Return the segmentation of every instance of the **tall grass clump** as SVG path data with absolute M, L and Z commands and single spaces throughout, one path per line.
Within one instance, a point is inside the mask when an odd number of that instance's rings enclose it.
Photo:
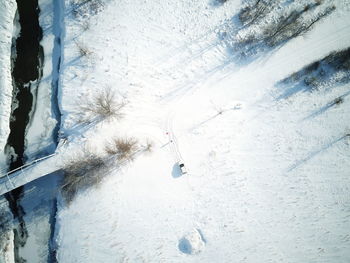
M 129 137 L 123 137 L 121 138 L 113 138 L 105 147 L 105 152 L 110 155 L 115 155 L 119 161 L 132 160 L 135 154 L 138 150 L 138 142 L 135 138 Z

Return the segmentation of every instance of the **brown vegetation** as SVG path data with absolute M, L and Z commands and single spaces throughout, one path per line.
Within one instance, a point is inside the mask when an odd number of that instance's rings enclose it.
M 121 119 L 123 116 L 122 109 L 125 107 L 126 103 L 125 101 L 117 101 L 116 98 L 115 91 L 110 88 L 105 88 L 107 89 L 102 90 L 91 99 L 86 101 L 84 104 L 80 104 L 79 107 L 80 122 L 89 123 L 97 119 L 99 121 L 112 118 Z
M 98 184 L 102 179 L 105 173 L 107 168 L 106 163 L 103 158 L 100 157 L 85 150 L 83 153 L 68 161 L 65 165 L 63 169 L 64 174 L 61 189 L 62 194 L 67 203 L 71 202 L 75 196 L 78 190 L 87 188 Z
M 130 138 L 127 137 L 123 138 L 114 138 L 106 145 L 105 150 L 107 154 L 112 155 L 116 155 L 118 160 L 120 161 L 127 160 L 132 160 L 134 155 L 138 149 L 137 142 L 138 141 L 134 138 Z

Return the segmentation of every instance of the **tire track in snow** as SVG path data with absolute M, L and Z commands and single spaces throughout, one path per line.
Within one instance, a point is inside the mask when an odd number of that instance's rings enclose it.
M 190 173 L 185 163 L 185 165 L 187 170 L 187 174 L 182 174 L 181 177 L 185 177 L 184 179 L 186 182 L 187 190 L 189 199 L 187 203 L 189 208 L 189 218 L 193 225 L 192 229 L 199 231 L 203 240 L 206 238 L 203 236 L 202 229 L 198 220 L 199 215 L 197 211 L 199 206 L 197 200 L 195 196 L 195 190 L 190 181 Z M 170 145 L 169 148 L 174 160 L 176 164 L 174 165 L 178 165 L 180 161 L 185 162 L 181 154 L 178 144 L 178 140 L 175 134 L 174 127 L 174 120 L 175 114 L 174 109 L 168 113 L 166 121 L 166 130 L 168 134 L 168 137 Z M 204 240 L 204 245 L 206 242 Z M 188 229 L 189 232 L 191 229 Z
M 170 143 L 171 149 L 175 162 L 180 162 L 178 161 L 183 160 L 178 146 L 178 141 L 174 133 L 173 124 L 174 113 L 170 113 L 168 116 L 167 121 L 167 128 L 168 138 Z

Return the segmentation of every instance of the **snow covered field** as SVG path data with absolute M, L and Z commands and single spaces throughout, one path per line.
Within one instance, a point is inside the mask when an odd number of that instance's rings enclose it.
M 335 262 L 350 262 L 350 173 L 349 81 L 336 82 L 324 87 L 309 88 L 280 82 L 286 78 L 297 81 L 297 72 L 312 63 L 323 59 L 332 52 L 350 48 L 350 3 L 346 0 L 305 0 L 295 2 L 284 0 L 270 4 L 276 10 L 260 19 L 264 22 L 241 27 L 237 15 L 248 1 L 232 0 L 223 1 L 207 0 L 180 1 L 162 0 L 87 0 L 39 0 L 45 62 L 36 107 L 36 113 L 27 132 L 27 156 L 34 157 L 43 149 L 52 150 L 52 133 L 56 124 L 52 97 L 55 85 L 59 84 L 58 101 L 61 115 L 61 131 L 67 138 L 67 144 L 57 151 L 56 159 L 74 156 L 85 147 L 101 155 L 107 142 L 115 136 L 137 138 L 142 145 L 153 141 L 153 150 L 149 153 L 142 151 L 124 165 L 111 167 L 111 171 L 98 186 L 79 192 L 69 206 L 55 189 L 57 176 L 53 174 L 26 185 L 27 194 L 21 201 L 25 214 L 24 219 L 29 234 L 26 244 L 18 253 L 29 262 L 53 262 L 53 256 L 60 262 Z M 11 80 L 9 64 L 13 20 L 15 9 L 15 1 L 0 1 L 2 5 L 0 15 L 0 32 L 5 36 L 0 42 L 0 124 L 0 150 L 4 147 L 9 130 L 4 121 L 10 116 Z M 299 36 L 275 46 L 265 44 L 267 30 L 293 8 L 307 14 L 307 20 L 327 9 L 332 11 Z M 107 88 L 115 91 L 118 100 L 127 102 L 120 120 L 108 120 L 86 126 L 79 122 L 81 106 Z M 238 42 L 253 46 L 251 55 L 240 57 L 245 51 Z M 183 159 L 188 173 L 182 174 L 177 164 Z M 256 47 L 252 34 L 262 39 Z M 9 252 L 7 258 L 5 262 L 13 262 L 13 255 Z M 13 250 L 9 241 L 8 250 Z
M 72 146 L 87 143 L 98 152 L 102 150 L 105 141 L 116 135 L 126 135 L 154 141 L 155 145 L 152 154 L 141 154 L 132 162 L 110 174 L 99 187 L 82 192 L 70 206 L 59 205 L 56 230 L 59 262 L 350 262 L 350 203 L 348 174 L 350 170 L 348 126 L 350 105 L 346 96 L 343 103 L 320 114 L 312 115 L 333 100 L 349 91 L 349 84 L 339 85 L 333 89 L 299 93 L 286 99 L 276 100 L 282 92 L 275 84 L 292 73 L 330 53 L 350 46 L 349 4 L 345 1 L 334 1 L 336 10 L 315 24 L 311 30 L 245 65 L 236 64 L 217 34 L 242 7 L 240 1 L 229 0 L 223 5 L 201 0 L 191 1 L 108 1 L 101 12 L 89 18 L 70 15 L 71 2 L 66 0 L 64 52 L 61 101 L 64 115 L 62 124 Z M 101 123 L 82 133 L 74 126 L 79 103 L 106 87 L 111 87 L 128 100 L 123 121 Z M 179 158 L 183 159 L 189 172 L 181 176 L 176 163 Z M 78 45 L 90 51 L 88 56 L 79 57 Z

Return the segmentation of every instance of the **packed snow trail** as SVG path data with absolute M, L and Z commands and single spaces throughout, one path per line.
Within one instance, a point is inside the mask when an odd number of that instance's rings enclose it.
M 177 139 L 174 132 L 173 125 L 173 120 L 174 114 L 172 113 L 171 113 L 168 115 L 167 122 L 166 134 L 167 133 L 170 144 L 171 150 L 174 156 L 175 162 L 179 162 L 179 161 L 183 160 L 178 145 Z

